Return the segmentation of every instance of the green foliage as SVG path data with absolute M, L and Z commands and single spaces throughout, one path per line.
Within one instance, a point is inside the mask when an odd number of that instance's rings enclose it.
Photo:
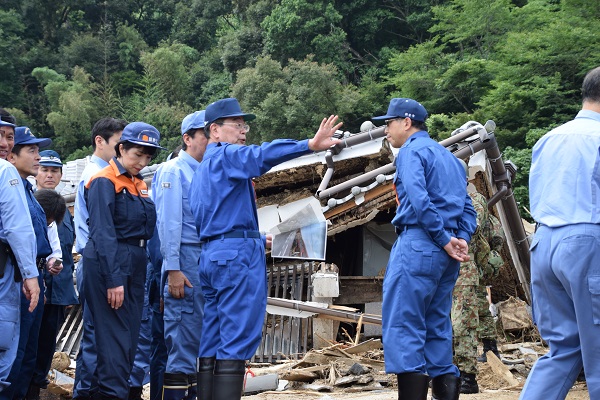
M 287 67 L 282 67 L 280 63 L 270 58 L 260 58 L 254 68 L 243 69 L 239 72 L 237 81 L 233 88 L 233 95 L 239 99 L 244 108 L 256 114 L 258 119 L 252 124 L 253 129 L 249 140 L 256 143 L 282 137 L 301 139 L 312 137 L 316 131 L 323 117 L 332 114 L 338 114 L 343 121 L 346 115 L 350 115 L 359 97 L 355 89 L 349 86 L 342 86 L 335 78 L 339 72 L 332 66 L 320 65 L 310 60 L 302 61 L 291 61 Z

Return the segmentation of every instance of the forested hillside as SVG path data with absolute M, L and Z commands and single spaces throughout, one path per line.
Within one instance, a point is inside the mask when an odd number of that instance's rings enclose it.
M 600 64 L 600 2 L 596 0 L 278 0 L 50 0 L 2 0 L 0 10 L 0 105 L 14 113 L 20 124 L 30 126 L 36 135 L 54 138 L 54 147 L 68 160 L 89 154 L 89 132 L 94 121 L 107 115 L 152 123 L 169 139 L 169 149 L 179 143 L 179 123 L 185 115 L 221 97 L 236 96 L 246 111 L 258 114 L 249 137 L 254 143 L 279 137 L 304 138 L 311 135 L 324 115 L 339 113 L 347 130 L 357 131 L 362 121 L 385 110 L 391 96 L 412 97 L 422 102 L 431 114 L 428 124 L 432 135 L 440 139 L 467 120 L 495 120 L 503 153 L 520 167 L 516 193 L 524 205 L 531 146 L 547 129 L 572 118 L 580 106 L 580 84 L 586 71 Z

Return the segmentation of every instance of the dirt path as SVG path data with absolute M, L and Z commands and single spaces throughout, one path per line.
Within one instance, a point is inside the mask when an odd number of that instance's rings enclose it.
M 353 399 L 372 400 L 396 400 L 398 396 L 395 390 L 386 389 L 381 391 L 364 393 L 316 393 L 316 394 L 304 392 L 267 392 L 256 395 L 243 397 L 243 399 L 254 400 L 307 400 L 311 399 L 320 400 L 349 400 Z M 480 394 L 460 395 L 460 399 L 481 400 L 517 400 L 521 391 L 515 390 L 486 390 Z M 578 384 L 572 389 L 567 397 L 567 400 L 590 400 L 585 384 Z

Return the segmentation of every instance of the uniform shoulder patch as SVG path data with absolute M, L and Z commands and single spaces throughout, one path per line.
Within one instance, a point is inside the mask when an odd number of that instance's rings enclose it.
M 8 181 L 11 186 L 17 186 L 19 184 L 19 180 L 17 179 L 12 179 Z
M 162 184 L 162 188 L 167 189 L 171 188 L 171 183 L 169 182 L 163 182 Z

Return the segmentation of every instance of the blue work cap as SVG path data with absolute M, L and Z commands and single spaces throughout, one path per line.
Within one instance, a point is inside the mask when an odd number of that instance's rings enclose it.
M 29 128 L 25 126 L 15 127 L 15 138 L 14 145 L 31 145 L 35 144 L 41 147 L 45 147 L 49 146 L 52 142 L 52 140 L 48 138 L 39 138 L 35 137 Z
M 203 129 L 205 126 L 205 111 L 201 110 L 188 115 L 183 119 L 181 127 L 181 131 L 182 135 L 190 130 L 195 129 Z
M 409 118 L 416 121 L 424 122 L 428 115 L 426 109 L 419 103 L 413 99 L 405 98 L 393 98 L 390 102 L 388 109 L 387 114 L 382 116 L 373 117 L 372 120 L 384 120 L 398 118 Z
M 205 113 L 205 126 L 210 126 L 210 124 L 219 119 L 231 117 L 243 117 L 245 121 L 251 121 L 257 117 L 253 114 L 243 113 L 237 98 L 226 98 L 214 102 L 207 106 Z
M 7 126 L 15 128 L 15 125 L 11 123 L 4 121 L 0 119 L 0 126 Z
M 125 141 L 133 143 L 138 145 L 158 148 L 163 149 L 159 144 L 160 138 L 160 132 L 153 126 L 144 122 L 132 122 L 125 126 L 120 139 L 121 142 Z
M 39 154 L 41 158 L 39 162 L 39 164 L 43 166 L 54 167 L 62 167 L 63 165 L 59 155 L 56 151 L 52 150 L 44 150 L 39 153 Z

